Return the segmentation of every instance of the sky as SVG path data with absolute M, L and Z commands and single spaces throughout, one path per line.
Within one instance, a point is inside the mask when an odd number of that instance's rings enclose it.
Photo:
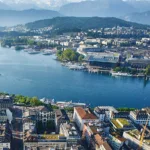
M 13 7 L 11 8 L 24 9 L 29 7 L 34 8 L 58 8 L 63 5 L 71 2 L 76 2 L 85 1 L 87 0 L 0 0 L 0 2 L 2 2 L 8 5 L 9 6 Z M 135 0 L 122 0 L 125 1 L 137 1 Z M 150 1 L 150 0 L 140 0 L 141 1 Z M 136 0 L 138 1 L 140 1 L 138 0 Z
M 23 4 L 30 5 L 28 4 L 33 4 L 39 6 L 47 6 L 45 5 L 50 6 L 56 7 L 54 6 L 60 6 L 67 3 L 74 2 L 78 2 L 83 1 L 85 0 L 0 0 L 0 2 L 2 2 L 9 5 L 11 4 L 14 5 L 19 4 L 19 5 Z

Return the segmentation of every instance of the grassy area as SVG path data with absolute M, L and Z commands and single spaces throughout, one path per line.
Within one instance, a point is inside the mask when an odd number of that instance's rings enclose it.
M 118 123 L 116 120 L 117 119 L 112 119 L 111 121 L 114 125 L 116 128 L 122 128 Z
M 126 126 L 130 125 L 128 121 L 128 120 L 120 118 L 117 120 L 119 120 L 122 125 L 123 123 L 123 126 L 128 125 Z
M 128 120 L 120 118 L 116 119 L 112 119 L 111 121 L 114 125 L 115 127 L 119 129 L 124 128 L 116 121 L 118 120 L 123 126 L 127 126 L 131 124 L 128 122 Z
M 43 136 L 42 134 L 42 139 L 53 140 L 58 140 L 59 139 L 59 135 L 46 134 L 44 134 Z

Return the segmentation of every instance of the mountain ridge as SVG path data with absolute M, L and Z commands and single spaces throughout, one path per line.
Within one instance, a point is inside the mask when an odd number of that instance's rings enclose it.
M 65 5 L 61 7 L 59 12 L 64 15 L 67 16 L 85 17 L 91 17 L 95 16 L 104 17 L 119 17 L 126 14 L 131 13 L 136 11 L 136 9 L 132 6 L 128 4 L 128 3 L 121 0 L 95 0 L 91 1 L 84 1 L 76 3 L 70 3 Z
M 145 11 L 147 12 L 140 12 L 142 13 L 138 12 L 132 13 L 127 15 L 123 17 L 122 18 L 127 21 L 131 21 L 143 24 L 147 24 L 150 25 L 150 11 Z
M 27 9 L 29 10 L 24 10 L 20 11 L 16 10 L 0 10 L 0 17 L 1 23 L 0 21 L 0 26 L 12 26 L 20 24 L 24 24 L 30 22 L 36 21 L 37 20 L 46 19 L 50 19 L 54 17 L 61 16 L 62 16 L 59 12 L 50 10 L 41 10 L 31 9 Z
M 132 26 L 136 28 L 145 28 L 150 27 L 150 26 L 146 25 L 139 24 L 131 22 L 124 21 L 124 20 L 112 17 L 56 17 L 56 18 L 41 20 L 29 23 L 25 25 L 27 28 L 32 29 L 37 29 L 51 26 L 54 28 L 52 29 L 61 30 L 66 30 L 79 29 L 83 30 L 90 29 L 97 29 L 102 28 L 119 26 L 126 27 L 132 27 Z

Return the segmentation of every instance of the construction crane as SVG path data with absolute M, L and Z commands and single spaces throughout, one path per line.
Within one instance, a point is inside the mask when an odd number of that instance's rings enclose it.
M 143 129 L 140 141 L 138 149 L 139 150 L 143 149 L 142 148 L 144 137 L 146 129 L 147 131 L 147 127 L 149 120 L 149 115 L 148 118 L 144 127 L 143 128 Z

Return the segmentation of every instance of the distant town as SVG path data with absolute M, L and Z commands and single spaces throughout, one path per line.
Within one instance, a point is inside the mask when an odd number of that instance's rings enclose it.
M 61 64 L 73 70 L 80 70 L 87 71 L 91 73 L 105 73 L 110 74 L 113 76 L 129 76 L 149 78 L 150 74 L 150 35 L 149 28 L 120 27 L 118 26 L 111 28 L 89 29 L 85 31 L 75 32 L 71 32 L 63 33 L 59 35 L 55 34 L 53 36 L 52 32 L 55 30 L 51 26 L 42 28 L 34 29 L 30 29 L 22 25 L 12 27 L 8 27 L 4 29 L 4 32 L 18 32 L 21 34 L 17 36 L 9 36 L 1 38 L 1 45 L 4 47 L 13 47 L 17 50 L 23 50 L 31 54 L 36 54 L 41 53 L 44 55 L 49 55 L 56 54 L 59 61 L 61 61 Z M 28 36 L 24 36 L 20 33 L 29 33 L 29 32 L 36 35 Z
M 150 107 L 138 109 L 134 108 L 115 108 L 112 106 L 102 106 L 100 105 L 93 108 L 90 107 L 84 103 L 75 103 L 71 101 L 66 102 L 60 101 L 55 102 L 55 100 L 46 98 L 40 99 L 36 97 L 30 97 L 19 95 L 10 95 L 5 93 L 1 93 L 0 100 L 0 139 L 0 148 L 8 150 L 14 149 L 21 150 L 47 150 L 51 149 L 64 150 L 132 150 L 140 149 L 149 150 L 150 148 Z

